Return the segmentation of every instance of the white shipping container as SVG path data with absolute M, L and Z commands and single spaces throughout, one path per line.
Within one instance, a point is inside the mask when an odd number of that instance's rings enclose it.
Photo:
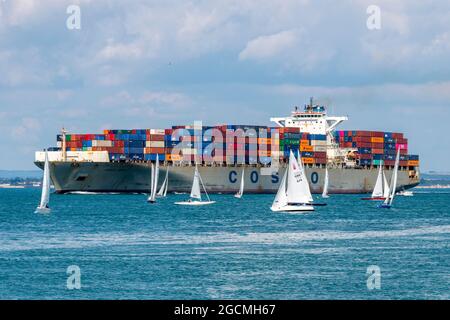
M 93 140 L 92 142 L 92 146 L 95 147 L 112 147 L 112 141 L 106 140 Z
M 314 146 L 325 146 L 327 145 L 327 141 L 321 140 L 311 140 L 311 145 Z
M 67 151 L 66 156 L 67 162 L 109 162 L 109 156 L 107 151 Z M 62 151 L 52 151 L 48 153 L 48 157 L 50 162 L 60 162 L 63 160 Z M 35 153 L 35 162 L 45 162 L 45 152 L 39 151 Z
M 314 146 L 314 151 L 317 152 L 327 152 L 327 148 L 326 146 L 316 145 L 318 146 Z
M 149 148 L 153 147 L 154 148 L 164 148 L 165 146 L 164 141 L 146 141 L 146 147 Z
M 165 130 L 163 129 L 150 129 L 150 134 L 156 134 L 163 135 L 165 134 Z

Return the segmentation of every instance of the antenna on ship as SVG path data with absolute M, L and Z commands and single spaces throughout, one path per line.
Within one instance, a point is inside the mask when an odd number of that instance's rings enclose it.
M 61 130 L 62 138 L 62 158 L 63 162 L 66 162 L 67 157 L 66 148 L 66 136 L 67 132 L 63 125 Z

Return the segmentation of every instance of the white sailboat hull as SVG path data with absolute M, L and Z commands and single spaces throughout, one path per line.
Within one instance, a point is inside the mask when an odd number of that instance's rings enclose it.
M 286 212 L 293 213 L 297 212 L 300 213 L 314 211 L 314 207 L 312 205 L 306 204 L 300 204 L 298 205 L 292 205 L 276 206 L 272 206 L 271 209 L 272 211 L 277 212 Z
M 51 209 L 46 207 L 37 207 L 35 211 L 35 213 L 40 214 L 49 214 L 51 211 Z
M 216 201 L 184 201 L 182 202 L 175 202 L 176 205 L 195 206 L 199 206 L 208 205 L 216 203 Z
M 241 194 L 235 194 L 234 197 L 239 199 L 243 197 L 242 196 Z

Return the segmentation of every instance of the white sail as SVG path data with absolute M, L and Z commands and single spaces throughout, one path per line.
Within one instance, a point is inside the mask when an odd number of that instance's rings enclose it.
M 323 198 L 327 198 L 328 196 L 329 181 L 329 177 L 328 168 L 326 168 L 324 182 L 324 184 L 322 196 Z
M 39 208 L 44 208 L 48 207 L 50 194 L 50 173 L 48 155 L 47 151 L 45 151 L 45 160 L 43 177 L 42 190 L 41 199 L 40 203 Z
M 161 186 L 157 194 L 157 196 L 161 197 L 165 197 L 167 193 L 168 183 L 168 176 L 169 170 L 167 166 L 166 171 L 166 173 L 165 178 L 162 185 Z
M 382 197 L 383 195 L 383 174 L 382 165 L 379 166 L 378 174 L 374 189 L 372 193 L 372 198 Z
M 201 196 L 200 181 L 200 177 L 197 166 L 196 164 L 195 170 L 192 188 L 191 191 L 190 197 L 194 199 L 199 199 L 201 202 Z
M 302 178 L 306 183 L 304 184 L 304 188 L 306 189 L 305 193 L 308 194 L 309 200 L 309 202 L 313 203 L 313 198 L 311 193 L 308 181 L 306 177 L 305 169 L 304 168 L 303 163 L 301 160 L 300 151 L 298 151 L 298 160 L 299 158 L 298 164 L 301 171 L 301 174 Z M 294 158 L 295 160 L 295 157 Z
M 383 182 L 384 186 L 383 191 L 383 196 L 384 198 L 388 198 L 390 193 L 390 190 L 384 170 L 383 171 Z
M 389 203 L 391 206 L 395 195 L 397 183 L 398 176 L 398 172 L 400 153 L 400 147 L 397 152 L 397 154 L 394 169 L 393 176 L 390 188 L 391 195 Z
M 398 170 L 400 153 L 400 149 L 398 149 L 396 158 L 395 163 L 394 170 L 392 174 L 390 185 L 390 192 L 389 196 L 385 199 L 384 204 L 389 206 L 392 205 L 392 204 L 395 194 L 397 182 Z
M 242 172 L 240 186 L 240 188 L 238 192 L 235 196 L 235 197 L 240 198 L 243 196 L 244 188 L 244 184 L 245 172 L 243 168 Z
M 148 199 L 149 202 L 154 202 L 156 201 L 156 197 L 159 172 L 159 159 L 158 154 L 156 158 L 155 167 L 152 163 L 151 168 L 151 190 L 150 195 Z
M 287 167 L 284 174 L 282 179 L 277 193 L 272 205 L 272 207 L 282 207 L 287 205 L 286 184 L 287 176 L 289 168 L 290 167 Z
M 300 159 L 300 165 L 291 150 L 290 154 L 288 175 L 287 178 L 287 199 L 288 203 L 296 204 L 301 203 L 309 203 L 313 202 L 312 194 L 311 194 L 308 182 L 306 178 L 305 172 Z

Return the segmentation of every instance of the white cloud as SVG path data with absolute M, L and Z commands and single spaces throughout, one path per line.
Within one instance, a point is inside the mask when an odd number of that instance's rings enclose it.
M 293 48 L 294 45 L 298 42 L 299 38 L 299 30 L 286 30 L 275 34 L 263 36 L 260 36 L 248 42 L 244 50 L 240 51 L 239 58 L 241 60 L 253 59 L 260 60 L 271 58 L 281 53 Z
M 103 48 L 102 48 L 98 54 L 98 58 L 102 60 L 121 59 L 134 59 L 139 58 L 143 55 L 143 51 L 141 47 L 136 43 L 125 44 L 119 43 L 114 43 L 113 41 L 109 41 L 109 43 Z
M 42 127 L 40 121 L 36 118 L 26 117 L 21 120 L 20 124 L 12 128 L 11 134 L 11 138 L 18 141 L 38 141 L 37 133 L 40 132 Z

